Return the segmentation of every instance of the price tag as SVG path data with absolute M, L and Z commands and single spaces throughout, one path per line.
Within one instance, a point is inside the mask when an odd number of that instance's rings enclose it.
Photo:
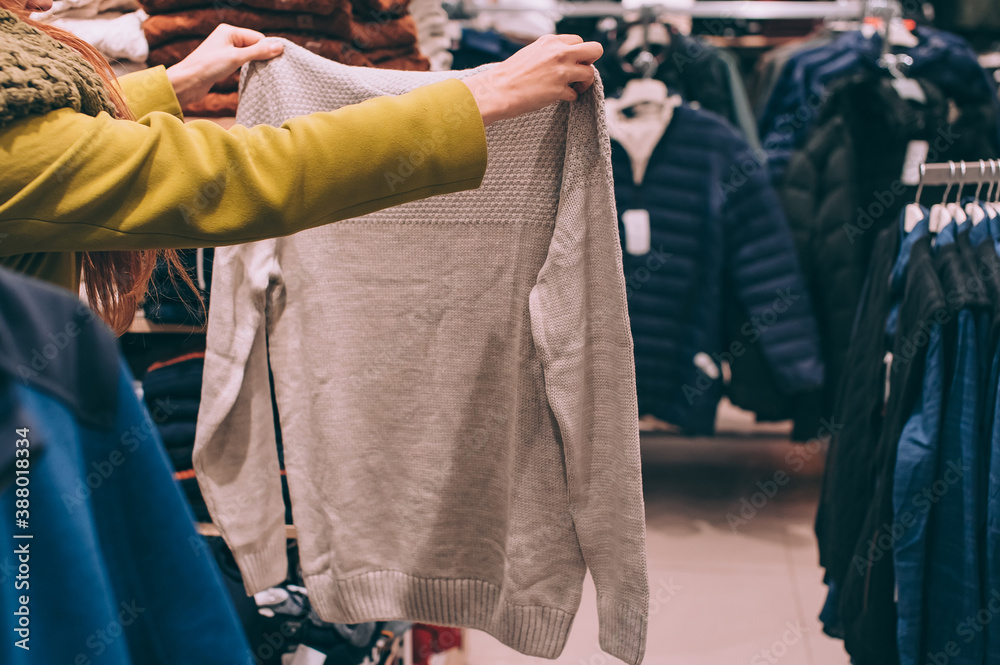
M 633 255 L 645 255 L 651 250 L 651 236 L 649 211 L 642 209 L 626 210 L 622 215 L 625 234 L 625 251 Z

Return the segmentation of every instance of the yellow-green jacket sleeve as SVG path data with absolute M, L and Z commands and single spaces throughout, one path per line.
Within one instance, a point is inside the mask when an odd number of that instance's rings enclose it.
M 123 250 L 212 246 L 246 242 L 279 236 L 426 197 L 479 187 L 487 165 L 485 133 L 478 107 L 466 85 L 450 79 L 395 97 L 378 98 L 328 113 L 318 113 L 291 120 L 281 127 L 235 127 L 228 131 L 207 120 L 185 124 L 169 112 L 148 113 L 137 122 L 116 120 L 104 114 L 94 118 L 67 109 L 11 123 L 0 135 L 0 256 L 33 252 Z M 150 85 L 146 96 L 128 80 L 124 91 L 131 105 L 167 108 L 176 103 L 162 97 L 162 86 Z
M 120 76 L 118 80 L 122 93 L 130 109 L 135 117 L 139 118 L 156 111 L 168 113 L 178 118 L 182 118 L 182 110 L 173 88 L 166 74 L 166 67 L 158 66 Z

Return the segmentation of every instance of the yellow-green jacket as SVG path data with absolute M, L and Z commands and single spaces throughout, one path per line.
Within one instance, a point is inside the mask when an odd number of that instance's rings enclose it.
M 120 84 L 137 122 L 117 120 L 104 113 L 94 117 L 66 109 L 15 121 L 0 131 L 0 264 L 75 290 L 80 276 L 76 252 L 220 246 L 276 237 L 425 197 L 479 187 L 486 168 L 486 140 L 480 113 L 469 89 L 456 79 L 434 84 L 397 97 L 373 99 L 355 106 L 290 120 L 283 127 L 223 128 L 209 121 L 183 122 L 180 107 L 162 66 L 120 78 Z M 434 146 L 424 162 L 403 180 L 397 177 L 401 157 Z

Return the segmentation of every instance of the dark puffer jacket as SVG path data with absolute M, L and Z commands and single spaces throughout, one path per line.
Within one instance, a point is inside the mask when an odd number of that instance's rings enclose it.
M 670 125 L 653 153 L 641 185 L 634 184 L 631 159 L 620 143 L 611 142 L 618 216 L 629 210 L 649 211 L 650 252 L 639 255 L 624 252 L 624 265 L 636 359 L 637 388 L 640 414 L 652 414 L 695 435 L 714 431 L 715 411 L 723 390 L 720 363 L 759 345 L 781 389 L 789 394 L 812 390 L 822 384 L 823 374 L 815 322 L 791 235 L 765 168 L 737 131 L 716 114 L 683 106 L 676 109 Z M 724 332 L 725 302 L 734 299 L 745 314 L 737 339 L 728 340 Z M 629 245 L 622 223 L 623 247 Z
M 914 201 L 916 187 L 905 185 L 901 178 L 908 149 L 912 151 L 911 141 L 926 141 L 929 145 L 928 163 L 963 159 L 970 161 L 997 156 L 996 119 L 992 104 L 959 105 L 927 81 L 920 81 L 927 96 L 926 104 L 901 99 L 888 78 L 864 75 L 840 83 L 822 110 L 821 121 L 804 149 L 794 156 L 780 194 L 795 239 L 819 325 L 827 376 L 820 413 L 796 414 L 798 431 L 815 432 L 820 428 L 818 417 L 832 413 L 834 397 L 845 366 L 845 356 L 873 245 L 878 233 L 896 220 L 903 205 Z M 924 203 L 942 199 L 942 188 L 924 188 Z
M 761 114 L 759 128 L 761 140 L 768 155 L 769 165 L 776 183 L 782 181 L 794 151 L 802 149 L 822 120 L 822 105 L 839 82 L 858 75 L 878 76 L 887 74 L 878 64 L 882 53 L 881 41 L 877 34 L 870 39 L 859 30 L 838 35 L 832 42 L 796 52 L 785 65 Z M 931 82 L 960 105 L 988 103 L 1000 109 L 996 94 L 996 85 L 978 63 L 976 53 L 961 37 L 927 27 L 918 27 L 914 32 L 919 42 L 916 47 L 904 49 L 913 62 L 907 69 L 908 76 Z

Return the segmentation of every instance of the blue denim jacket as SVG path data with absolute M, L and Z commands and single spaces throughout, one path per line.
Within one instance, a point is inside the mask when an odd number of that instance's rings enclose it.
M 992 422 L 992 430 L 984 433 L 989 437 L 983 453 L 989 456 L 983 463 L 989 471 L 983 495 L 985 528 L 983 554 L 985 560 L 983 585 L 984 593 L 984 607 L 992 613 L 994 618 L 1000 616 L 1000 606 L 993 592 L 1000 589 L 1000 425 L 1000 390 L 996 389 L 1000 381 L 1000 346 L 993 349 L 990 377 L 986 393 L 986 415 Z M 970 237 L 975 247 L 988 242 L 996 250 L 996 243 L 1000 236 L 1000 218 L 991 215 L 988 222 L 984 222 L 973 229 Z M 995 620 L 985 626 L 985 662 L 990 663 L 1000 662 L 1000 623 Z
M 54 397 L 0 373 L 0 392 L 11 391 L 26 420 L 17 427 L 28 427 L 28 442 L 46 442 L 43 454 L 30 458 L 29 529 L 18 528 L 15 518 L 17 486 L 10 486 L 0 496 L 0 543 L 0 624 L 4 637 L 0 645 L 0 661 L 6 665 L 68 665 L 85 662 L 94 665 L 256 665 L 211 556 L 194 527 L 192 515 L 173 478 L 153 422 L 136 397 L 126 365 L 118 366 L 118 409 L 113 428 L 103 430 L 82 425 L 71 410 Z M 28 607 L 28 651 L 17 646 L 20 607 Z M 13 554 L 17 548 L 27 547 L 27 554 Z M 29 534 L 31 539 L 15 539 L 15 534 Z
M 981 467 L 977 424 L 981 418 L 980 389 L 980 354 L 976 324 L 979 307 L 975 308 L 969 288 L 969 270 L 960 256 L 952 255 L 952 266 L 964 269 L 950 272 L 947 262 L 939 266 L 952 314 L 957 320 L 949 323 L 949 334 L 955 335 L 948 347 L 946 364 L 951 367 L 950 384 L 943 393 L 945 400 L 936 474 L 930 487 L 933 508 L 928 537 L 925 604 L 928 617 L 924 645 L 927 654 L 949 653 L 951 664 L 981 665 L 984 651 L 983 632 L 967 622 L 980 609 L 981 581 L 979 550 L 979 516 L 981 497 L 977 472 Z M 948 250 L 954 251 L 957 225 L 953 223 L 942 230 L 937 239 L 937 247 L 942 258 Z M 949 642 L 958 646 L 949 651 Z
M 893 541 L 893 554 L 897 591 L 897 637 L 901 665 L 919 665 L 921 653 L 921 637 L 923 632 L 925 556 L 928 517 L 931 505 L 920 491 L 932 483 L 936 469 L 938 440 L 941 418 L 943 351 L 940 325 L 931 326 L 927 350 L 926 364 L 920 396 L 903 430 L 898 447 L 893 479 L 893 505 L 894 523 L 899 526 L 900 536 Z M 893 291 L 900 298 L 910 251 L 915 240 L 928 234 L 928 217 L 925 210 L 924 217 L 912 231 L 905 235 L 892 276 Z M 891 311 L 887 325 L 887 334 L 894 336 L 898 326 L 899 303 L 895 303 Z

